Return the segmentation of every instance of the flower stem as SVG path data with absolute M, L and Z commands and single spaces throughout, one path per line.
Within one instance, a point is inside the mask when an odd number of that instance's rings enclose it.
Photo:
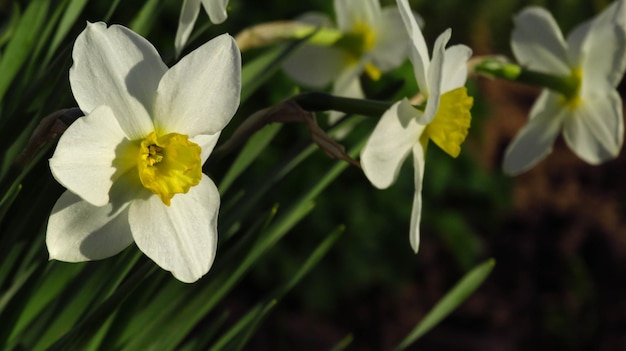
M 489 57 L 482 60 L 473 66 L 474 72 L 488 77 L 504 79 L 542 88 L 546 88 L 562 94 L 569 99 L 574 97 L 577 93 L 580 83 L 580 79 L 574 74 L 567 76 L 555 75 L 526 69 L 516 64 L 510 63 L 497 58 Z
M 393 102 L 373 100 L 357 99 L 334 96 L 329 94 L 317 92 L 308 92 L 293 97 L 292 99 L 301 107 L 306 110 L 315 112 L 332 110 L 346 113 L 364 115 L 374 117 L 380 117 L 388 109 L 392 106 Z

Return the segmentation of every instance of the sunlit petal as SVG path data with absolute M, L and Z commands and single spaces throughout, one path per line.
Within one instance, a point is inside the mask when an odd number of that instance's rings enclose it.
M 213 39 L 184 57 L 174 66 L 164 74 L 158 87 L 154 113 L 156 130 L 172 131 L 193 136 L 200 134 L 214 134 L 222 130 L 231 119 L 237 109 L 239 104 L 241 85 L 241 59 L 239 51 L 233 38 L 225 34 Z
M 221 133 L 220 132 L 210 135 L 197 135 L 189 140 L 197 144 L 202 148 L 201 157 L 201 163 L 204 164 L 212 152 L 218 140 Z
M 373 185 L 382 189 L 389 187 L 396 180 L 403 162 L 417 141 L 425 126 L 416 123 L 416 118 L 418 113 L 410 104 L 408 100 L 404 99 L 394 104 L 390 109 L 385 112 L 372 133 L 362 151 L 360 160 L 364 173 Z
M 67 262 L 77 262 L 102 259 L 115 255 L 130 245 L 133 241 L 128 220 L 128 203 L 116 209 L 110 204 L 100 207 L 94 206 L 67 190 L 57 201 L 53 209 L 48 222 L 46 238 L 46 243 L 51 259 L 59 260 Z
M 215 24 L 219 24 L 225 21 L 227 17 L 227 10 L 228 0 L 202 0 L 202 4 L 206 11 L 209 16 L 211 22 Z
M 424 37 L 409 5 L 408 0 L 397 0 L 398 9 L 404 24 L 409 34 L 412 44 L 409 53 L 409 57 L 412 63 L 416 79 L 420 89 L 428 89 L 427 75 L 430 59 L 427 46 Z
M 199 186 L 192 187 L 187 194 L 180 194 L 173 197 L 169 207 L 165 206 L 157 196 L 152 196 L 144 200 L 136 200 L 131 204 L 129 212 L 129 220 L 132 234 L 137 245 L 143 252 L 162 268 L 170 272 L 181 281 L 189 283 L 194 282 L 207 273 L 211 266 L 215 256 L 217 245 L 217 218 L 220 200 L 216 185 L 204 174 Z
M 149 114 L 152 108 L 156 89 L 160 79 L 167 69 L 155 48 L 147 40 L 126 28 L 116 25 L 108 27 L 102 22 L 97 23 L 88 23 L 87 27 L 77 38 L 72 55 L 74 63 L 70 70 L 70 82 L 74 96 L 79 106 L 85 113 L 89 113 L 98 106 L 105 105 L 110 107 L 127 136 L 131 139 L 142 138 L 154 129 Z
M 442 68 L 442 82 L 441 91 L 444 93 L 465 85 L 467 78 L 467 62 L 472 54 L 472 50 L 468 47 L 464 45 L 456 45 L 449 47 L 445 50 L 443 67 Z
M 416 142 L 412 150 L 413 155 L 414 175 L 414 184 L 415 188 L 413 198 L 411 214 L 410 229 L 410 243 L 414 252 L 417 253 L 419 249 L 420 239 L 420 225 L 421 219 L 422 197 L 421 195 L 425 165 L 425 159 L 426 149 L 422 142 Z
M 112 111 L 108 106 L 101 106 L 86 116 L 78 119 L 69 127 L 61 137 L 54 154 L 50 161 L 50 166 L 52 173 L 57 181 L 67 188 L 95 206 L 103 206 L 109 202 L 109 190 L 117 177 L 135 166 L 136 162 L 133 157 L 129 159 L 123 156 L 135 147 L 127 139 Z
M 175 39 L 175 43 L 176 55 L 179 56 L 185 46 L 188 39 L 192 31 L 198 16 L 200 9 L 200 0 L 183 0 L 183 3 L 180 16 Z
M 423 114 L 418 117 L 418 122 L 422 124 L 430 123 L 436 114 L 440 104 L 440 97 L 443 92 L 442 90 L 443 86 L 444 61 L 446 57 L 445 52 L 445 47 L 451 36 L 451 29 L 447 29 L 436 40 L 433 50 L 433 57 L 427 73 L 427 87 L 420 87 L 420 91 L 428 96 L 425 110 Z

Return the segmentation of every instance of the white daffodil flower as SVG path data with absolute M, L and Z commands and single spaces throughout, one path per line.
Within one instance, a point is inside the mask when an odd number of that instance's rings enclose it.
M 366 176 L 375 187 L 382 189 L 389 187 L 397 178 L 402 164 L 410 152 L 413 154 L 415 188 L 410 226 L 410 244 L 416 253 L 419 247 L 419 227 L 421 212 L 421 192 L 426 150 L 429 139 L 453 157 L 457 157 L 460 152 L 460 146 L 467 136 L 471 118 L 470 111 L 473 101 L 468 95 L 464 86 L 467 76 L 467 61 L 471 55 L 471 49 L 463 45 L 457 45 L 445 48 L 451 36 L 451 29 L 447 30 L 438 37 L 434 46 L 431 62 L 424 38 L 413 16 L 406 0 L 398 0 L 399 9 L 412 41 L 410 56 L 416 79 L 427 104 L 423 112 L 413 107 L 406 98 L 396 103 L 384 113 L 367 142 L 361 153 L 361 165 Z
M 595 18 L 576 27 L 565 41 L 554 19 L 545 9 L 531 6 L 517 15 L 514 20 L 515 27 L 512 36 L 512 50 L 519 63 L 529 69 L 539 72 L 568 78 L 575 83 L 574 93 L 568 96 L 547 89 L 543 90 L 530 112 L 529 122 L 523 127 L 506 150 L 503 168 L 505 173 L 513 175 L 523 172 L 534 166 L 548 155 L 557 136 L 562 132 L 566 143 L 573 152 L 586 162 L 595 165 L 617 157 L 623 144 L 624 128 L 621 99 L 615 88 L 620 81 L 626 68 L 626 7 L 623 1 L 616 1 Z
M 363 71 L 376 81 L 381 74 L 399 66 L 406 59 L 409 42 L 408 35 L 402 25 L 399 12 L 395 7 L 381 8 L 378 0 L 335 0 L 334 5 L 338 30 L 343 33 L 342 37 L 331 46 L 306 44 L 296 50 L 283 64 L 284 71 L 298 83 L 316 88 L 323 88 L 333 82 L 332 94 L 339 96 L 358 98 L 363 98 L 364 95 L 358 78 Z M 310 13 L 301 17 L 298 21 L 317 26 L 332 27 L 331 20 L 322 13 Z
M 175 41 L 176 56 L 178 57 L 184 48 L 198 17 L 201 5 L 203 6 L 208 15 L 211 22 L 215 24 L 219 24 L 223 22 L 227 19 L 227 10 L 228 0 L 183 0 L 183 3 L 179 20 Z
M 194 282 L 208 272 L 215 256 L 217 240 L 217 221 L 220 199 L 216 186 L 202 171 L 202 165 L 211 153 L 222 130 L 231 119 L 238 107 L 241 84 L 241 60 L 239 51 L 232 37 L 224 34 L 201 46 L 168 69 L 153 46 L 148 41 L 125 27 L 115 25 L 108 27 L 103 23 L 89 23 L 76 40 L 73 51 L 73 65 L 70 71 L 70 85 L 75 98 L 85 115 L 72 124 L 63 134 L 49 163 L 54 178 L 68 189 L 55 204 L 48 222 L 46 242 L 51 259 L 74 262 L 102 259 L 116 254 L 134 242 L 149 258 L 183 282 Z

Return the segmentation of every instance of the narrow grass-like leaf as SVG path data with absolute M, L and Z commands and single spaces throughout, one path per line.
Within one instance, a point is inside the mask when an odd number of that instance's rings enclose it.
M 50 45 L 50 38 L 57 29 L 57 24 L 65 10 L 68 0 L 64 0 L 50 9 L 46 19 L 45 24 L 39 32 L 38 34 L 37 43 L 34 49 L 30 54 L 27 68 L 24 75 L 25 80 L 30 81 L 31 77 L 35 77 L 40 72 L 44 72 L 47 67 L 47 64 L 43 64 L 40 59 L 40 55 L 44 52 L 44 48 Z
M 239 347 L 232 345 L 234 344 L 238 344 L 243 340 L 244 345 L 248 338 L 245 337 L 250 329 L 253 330 L 270 311 L 276 306 L 277 302 L 276 300 L 272 300 L 266 303 L 260 304 L 251 309 L 248 313 L 239 319 L 235 325 L 224 334 L 222 336 L 209 350 L 212 351 L 216 351 L 225 349 L 228 350 L 237 350 L 244 346 L 243 345 Z
M 66 9 L 64 10 L 63 15 L 57 27 L 49 47 L 45 58 L 43 62 L 43 66 L 47 66 L 47 64 L 55 53 L 57 49 L 75 23 L 77 19 L 82 12 L 85 6 L 89 0 L 71 0 Z
M 438 324 L 468 298 L 483 282 L 490 274 L 495 265 L 494 259 L 490 259 L 479 265 L 466 274 L 433 308 L 422 320 L 405 338 L 394 350 L 401 350 L 406 348 Z
M 242 79 L 241 102 L 245 102 L 248 98 L 281 68 L 281 64 L 296 48 L 305 43 L 309 36 L 300 40 L 294 41 L 286 45 L 272 48 L 258 57 L 243 66 L 242 71 Z
M 107 13 L 104 18 L 104 22 L 106 22 L 108 23 L 111 18 L 113 14 L 116 10 L 121 0 L 113 0 L 111 3 L 111 7 L 110 5 L 109 10 Z
M 155 18 L 158 18 L 161 7 L 160 4 L 162 0 L 147 0 L 144 5 L 140 11 L 130 24 L 129 28 L 140 35 L 146 37 L 150 31 L 152 27 L 156 22 Z
M 242 260 L 236 268 L 234 272 L 222 271 L 220 276 L 214 276 L 212 282 L 190 296 L 182 296 L 170 303 L 178 305 L 173 314 L 165 317 L 168 322 L 177 325 L 176 333 L 166 333 L 162 331 L 155 333 L 146 333 L 144 338 L 136 338 L 128 345 L 129 349 L 143 349 L 153 347 L 158 347 L 166 349 L 174 349 L 199 320 L 203 318 L 210 310 L 230 292 L 237 282 L 248 272 L 252 265 L 293 227 L 313 209 L 313 204 L 309 202 L 301 202 L 279 217 L 273 225 L 265 231 L 253 245 L 250 251 Z M 160 335 L 159 341 L 155 341 L 153 335 Z M 161 328 L 166 327 L 161 324 Z
M 21 17 L 21 12 L 18 3 L 14 2 L 9 22 L 5 24 L 3 31 L 0 35 L 0 49 L 12 37 Z M 1 62 L 1 55 L 0 60 Z
M 349 347 L 353 340 L 354 340 L 354 336 L 352 334 L 348 334 L 337 343 L 330 351 L 340 351 L 344 350 L 348 347 Z
M 313 269 L 326 254 L 344 231 L 345 227 L 341 226 L 325 238 L 319 246 L 313 251 L 295 274 L 264 302 L 256 306 L 252 309 L 243 317 L 211 347 L 211 350 L 220 350 L 229 343 L 236 337 L 235 347 L 228 347 L 228 349 L 242 349 L 247 341 L 254 331 L 261 320 L 271 309 L 278 302 Z
M 242 149 L 228 171 L 223 178 L 220 184 L 219 189 L 221 194 L 225 193 L 235 180 L 256 158 L 265 148 L 283 125 L 277 123 L 275 124 L 271 124 L 263 128 L 253 135 Z
M 26 61 L 40 37 L 40 30 L 45 22 L 49 4 L 49 0 L 33 0 L 28 6 L 16 27 L 14 34 L 8 44 L 0 62 L 0 93 L 0 101 L 2 100 L 13 79 Z
M 109 349 L 118 348 L 129 343 L 139 345 L 143 345 L 153 341 L 153 335 L 161 333 L 173 316 L 179 316 L 181 307 L 193 298 L 193 292 L 200 289 L 199 284 L 203 284 L 203 279 L 193 286 L 177 282 L 168 275 L 161 275 L 161 279 L 150 282 L 149 286 L 144 285 L 141 290 L 129 298 L 117 316 L 117 320 L 107 337 L 102 349 Z M 267 218 L 261 217 L 250 226 L 247 234 L 240 236 L 235 246 L 221 256 L 219 261 L 215 263 L 208 277 L 215 286 L 219 286 L 227 279 L 231 272 L 224 272 L 222 267 L 227 269 L 240 264 L 242 253 L 252 244 L 253 234 L 257 234 L 260 228 L 267 229 L 267 222 L 274 218 L 276 211 L 272 209 Z M 149 305 L 159 306 L 159 309 L 141 308 Z M 145 338 L 144 342 L 137 340 Z
M 0 221 L 1 223 L 6 213 L 17 197 L 19 193 L 22 188 L 22 185 L 18 183 L 14 183 L 8 190 L 7 192 L 3 194 L 0 191 L 0 196 L 3 196 L 0 201 Z

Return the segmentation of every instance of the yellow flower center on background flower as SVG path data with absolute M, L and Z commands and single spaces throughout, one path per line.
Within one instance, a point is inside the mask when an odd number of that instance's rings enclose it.
M 580 88 L 582 84 L 582 69 L 580 67 L 572 69 L 571 77 L 568 77 L 576 84 L 576 88 L 574 93 L 570 96 L 563 96 L 563 104 L 567 107 L 571 109 L 577 108 L 580 104 L 582 100 L 580 96 Z
M 473 98 L 467 95 L 467 89 L 463 86 L 441 95 L 439 108 L 434 118 L 426 127 L 424 131 L 425 135 L 443 150 L 451 156 L 455 158 L 460 154 L 461 146 L 467 136 L 471 121 L 471 115 L 470 110 L 473 104 Z
M 360 60 L 364 53 L 369 52 L 374 46 L 376 42 L 376 36 L 374 31 L 365 22 L 357 22 L 351 31 L 343 34 L 343 35 L 340 39 L 336 41 L 334 45 L 344 51 L 346 60 L 350 64 L 355 64 Z M 378 80 L 381 76 L 381 72 L 376 66 L 371 63 L 367 63 L 364 68 L 365 73 L 374 80 Z
M 169 206 L 172 197 L 178 193 L 187 193 L 192 186 L 198 185 L 202 177 L 201 154 L 201 147 L 190 141 L 186 135 L 175 133 L 171 133 L 158 137 L 154 131 L 141 142 L 138 160 L 139 177 L 143 186 L 159 196 L 163 203 Z

